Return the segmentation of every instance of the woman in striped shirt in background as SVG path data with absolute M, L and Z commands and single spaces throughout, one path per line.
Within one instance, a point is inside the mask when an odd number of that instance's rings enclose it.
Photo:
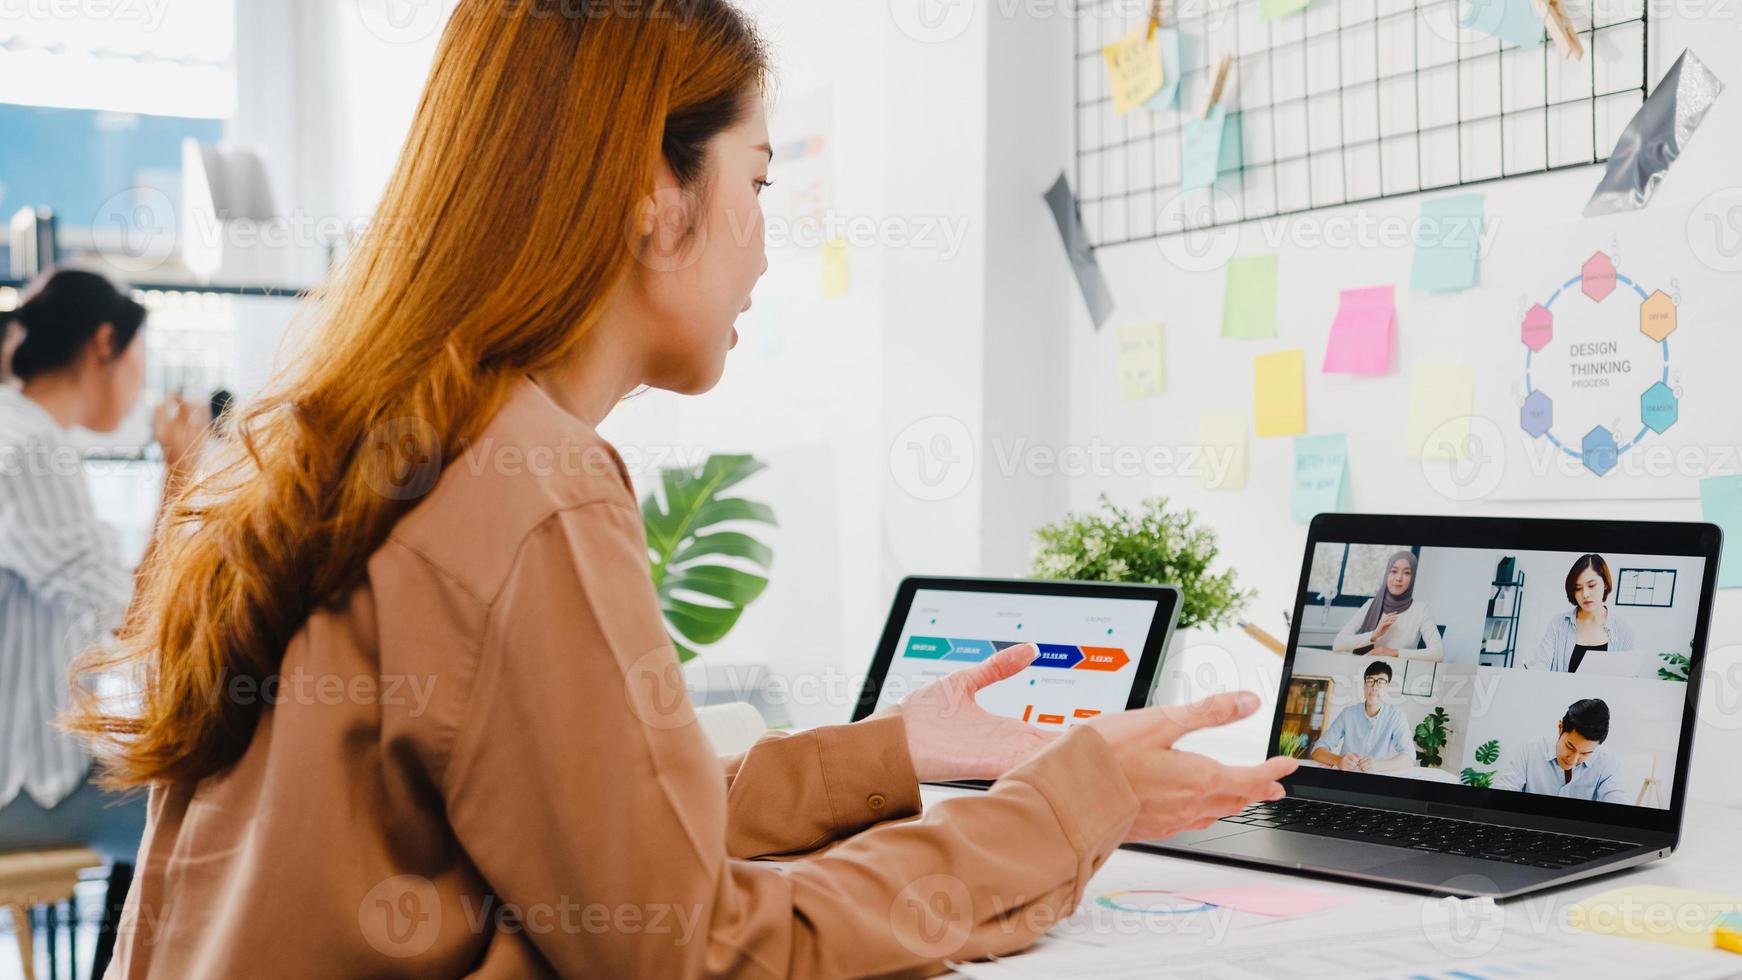
M 110 797 L 88 780 L 92 763 L 77 739 L 55 730 L 54 720 L 69 704 L 69 669 L 74 657 L 118 627 L 134 590 L 134 573 L 125 566 L 113 530 L 98 520 L 70 431 L 75 426 L 99 433 L 115 432 L 140 399 L 145 372 L 144 309 L 95 272 L 61 269 L 31 284 L 19 309 L 0 316 L 0 852 L 71 845 L 93 847 L 121 872 L 111 880 L 113 902 L 120 902 L 145 820 L 144 798 Z M 166 500 L 196 464 L 207 420 L 205 410 L 171 394 L 153 415 L 153 434 L 164 450 Z

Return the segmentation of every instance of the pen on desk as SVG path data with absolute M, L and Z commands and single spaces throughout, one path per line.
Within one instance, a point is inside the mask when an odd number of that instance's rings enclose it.
M 1236 624 L 1240 629 L 1279 656 L 1283 656 L 1285 652 L 1285 645 L 1270 634 L 1254 624 L 1240 619 Z

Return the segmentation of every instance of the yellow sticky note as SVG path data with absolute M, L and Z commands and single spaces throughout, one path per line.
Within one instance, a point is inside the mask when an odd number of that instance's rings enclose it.
M 1163 325 L 1158 323 L 1120 325 L 1117 336 L 1119 385 L 1122 397 L 1128 401 L 1161 396 L 1165 390 L 1165 354 Z
M 1412 394 L 1408 422 L 1407 448 L 1410 457 L 1434 460 L 1455 460 L 1465 458 L 1470 431 L 1470 416 L 1473 409 L 1474 387 L 1474 368 L 1465 364 L 1426 364 L 1415 367 L 1412 373 Z
M 1160 91 L 1164 82 L 1164 76 L 1159 35 L 1150 38 L 1146 20 L 1119 40 L 1103 49 L 1109 77 L 1109 85 L 1116 113 L 1122 116 L 1146 102 Z
M 1201 485 L 1212 490 L 1237 490 L 1243 488 L 1246 481 L 1247 419 L 1245 413 L 1236 411 L 1205 410 L 1200 413 L 1199 440 L 1200 444 L 1199 475 Z
M 1305 433 L 1304 353 L 1300 350 L 1292 350 L 1254 357 L 1254 411 L 1256 432 L 1259 437 L 1297 435 Z
M 1742 906 L 1742 897 L 1663 886 L 1635 885 L 1610 890 L 1589 898 L 1569 910 L 1568 923 L 1574 928 L 1593 933 L 1628 937 L 1687 947 L 1709 949 L 1718 944 L 1726 917 Z
M 824 243 L 821 250 L 822 266 L 823 299 L 833 299 L 845 297 L 849 290 L 849 275 L 847 245 L 844 239 L 830 239 Z

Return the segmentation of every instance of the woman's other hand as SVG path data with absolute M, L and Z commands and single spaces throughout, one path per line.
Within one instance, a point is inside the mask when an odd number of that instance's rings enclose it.
M 1395 612 L 1391 612 L 1382 616 L 1369 639 L 1375 642 L 1386 634 L 1390 627 L 1396 622 L 1399 617 L 1399 613 Z
M 1253 802 L 1280 799 L 1286 794 L 1279 780 L 1295 772 L 1297 760 L 1279 756 L 1250 767 L 1227 766 L 1199 754 L 1173 749 L 1174 742 L 1190 731 L 1227 724 L 1254 713 L 1261 702 L 1250 692 L 1222 693 L 1182 707 L 1156 707 L 1102 715 L 1085 723 L 1107 739 L 1141 808 L 1128 834 L 1127 840 L 1149 840 L 1210 826 L 1220 818 L 1240 811 Z
M 152 435 L 162 448 L 167 468 L 178 474 L 186 473 L 196 464 L 203 449 L 210 420 L 208 406 L 185 399 L 178 393 L 169 393 L 153 412 Z
M 910 754 L 918 780 L 996 779 L 1057 737 L 1016 719 L 993 715 L 979 706 L 974 696 L 979 690 L 1018 673 L 1032 662 L 1039 650 L 1032 644 L 1022 644 L 1003 649 L 983 662 L 933 682 L 907 696 L 900 703 Z

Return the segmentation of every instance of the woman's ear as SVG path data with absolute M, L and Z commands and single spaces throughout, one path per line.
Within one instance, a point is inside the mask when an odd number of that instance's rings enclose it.
M 115 331 L 112 323 L 105 322 L 99 326 L 93 334 L 90 346 L 96 353 L 99 363 L 107 363 L 115 359 L 119 353 L 115 348 Z

